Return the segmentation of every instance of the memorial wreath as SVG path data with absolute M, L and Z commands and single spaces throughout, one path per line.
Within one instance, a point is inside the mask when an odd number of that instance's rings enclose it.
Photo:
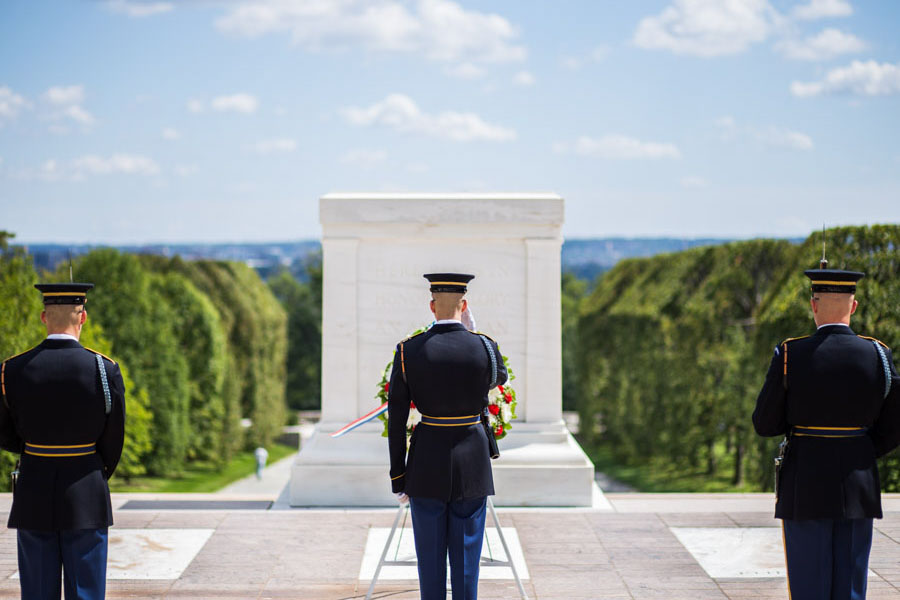
M 497 386 L 489 391 L 487 411 L 489 424 L 496 439 L 503 439 L 512 427 L 511 421 L 516 418 L 515 408 L 517 404 L 516 393 L 510 382 L 516 378 L 509 365 L 508 356 L 501 356 L 508 373 L 508 380 L 506 385 Z M 390 386 L 389 378 L 391 373 L 394 358 L 386 366 L 377 385 L 376 401 L 382 406 L 388 401 Z M 421 417 L 412 401 L 407 422 L 407 436 L 411 435 Z M 388 421 L 387 412 L 378 415 L 384 426 L 383 437 L 388 437 Z M 420 328 L 410 334 L 410 337 L 426 331 L 431 325 L 427 327 Z

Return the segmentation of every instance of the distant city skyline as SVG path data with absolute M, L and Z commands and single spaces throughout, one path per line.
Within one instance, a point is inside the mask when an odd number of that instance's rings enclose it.
M 17 233 L 16 243 L 141 245 L 145 244 L 292 241 L 318 238 L 318 197 L 335 191 L 548 191 L 566 198 L 566 238 L 641 237 L 711 238 L 804 237 L 823 226 L 900 222 L 900 3 L 883 0 L 688 0 L 523 2 L 516 0 L 360 0 L 91 1 L 38 0 L 0 4 L 0 228 Z

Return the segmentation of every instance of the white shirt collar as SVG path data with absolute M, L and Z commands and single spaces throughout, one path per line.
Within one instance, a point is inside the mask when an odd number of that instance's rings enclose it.
M 78 341 L 78 338 L 70 334 L 59 333 L 57 334 L 49 334 L 46 339 L 61 340 L 69 340 Z
M 834 326 L 841 326 L 848 327 L 850 326 L 844 323 L 828 323 L 826 324 L 818 325 L 817 330 L 823 328 L 823 327 Z
M 435 325 L 454 324 L 462 324 L 460 320 L 454 319 L 441 319 L 443 320 L 438 320 L 434 323 Z

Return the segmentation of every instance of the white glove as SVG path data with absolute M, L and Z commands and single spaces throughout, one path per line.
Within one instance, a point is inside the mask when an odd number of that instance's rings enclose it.
M 461 319 L 462 324 L 470 331 L 476 331 L 476 322 L 473 313 L 468 307 L 462 312 Z
M 402 492 L 400 492 L 396 494 L 398 501 L 400 504 L 404 504 L 408 503 L 409 499 L 407 495 Z

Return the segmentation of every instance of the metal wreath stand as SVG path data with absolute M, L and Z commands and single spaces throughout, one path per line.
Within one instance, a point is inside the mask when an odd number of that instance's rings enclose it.
M 409 514 L 409 502 L 399 506 L 393 525 L 386 541 L 366 596 L 366 600 L 371 600 L 373 592 L 383 566 L 416 566 L 417 560 L 396 560 L 397 556 L 395 552 L 395 560 L 387 560 L 387 555 L 399 524 L 401 532 L 397 544 L 397 552 L 399 552 L 400 542 L 407 515 Z M 489 557 L 481 559 L 481 566 L 509 566 L 512 571 L 521 600 L 529 600 L 514 564 L 491 498 L 487 497 L 486 504 L 492 518 L 494 528 L 497 533 L 506 556 L 506 561 L 495 559 L 492 555 L 489 541 L 487 537 L 487 527 L 485 531 L 485 541 L 487 545 Z M 399 523 L 403 516 L 403 524 Z

